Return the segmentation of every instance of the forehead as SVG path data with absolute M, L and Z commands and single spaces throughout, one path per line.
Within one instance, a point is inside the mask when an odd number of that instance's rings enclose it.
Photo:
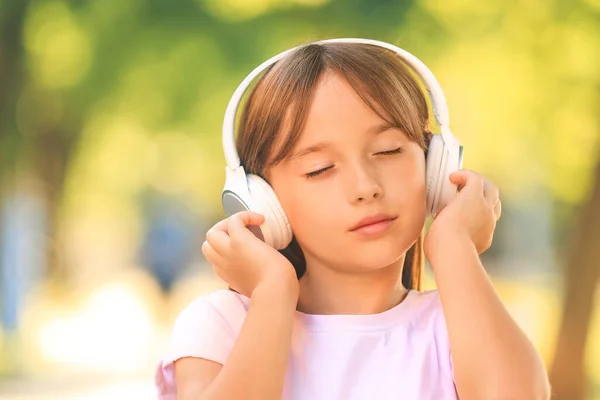
M 346 79 L 334 73 L 324 73 L 314 90 L 313 98 L 307 113 L 305 124 L 300 141 L 320 139 L 341 133 L 349 134 L 356 130 L 360 130 L 380 122 L 386 122 L 377 115 L 364 101 Z
M 370 101 L 371 105 L 376 108 L 377 113 L 344 77 L 335 72 L 325 71 L 316 82 L 309 101 L 304 109 L 298 108 L 294 103 L 286 110 L 281 127 L 274 142 L 270 159 L 287 162 L 300 151 L 308 147 L 316 147 L 310 150 L 323 149 L 322 142 L 344 143 L 350 140 L 365 138 L 365 134 L 382 132 L 392 124 L 384 109 L 378 106 L 376 102 Z M 299 119 L 302 123 L 298 124 Z
M 312 101 L 307 111 L 305 122 L 299 138 L 292 150 L 287 156 L 287 160 L 296 159 L 300 156 L 313 152 L 326 149 L 331 143 L 346 143 L 353 140 L 379 133 L 389 128 L 391 124 L 383 119 L 372 110 L 358 94 L 346 79 L 334 73 L 325 73 L 317 84 L 314 91 Z

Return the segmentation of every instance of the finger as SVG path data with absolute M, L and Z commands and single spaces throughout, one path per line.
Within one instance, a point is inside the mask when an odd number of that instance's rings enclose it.
M 484 180 L 484 196 L 486 200 L 490 207 L 494 207 L 498 201 L 499 199 L 499 191 L 498 187 L 488 180 Z
M 502 203 L 500 199 L 498 199 L 494 207 L 494 213 L 496 217 L 496 220 L 499 220 L 502 210 Z
M 214 266 L 217 265 L 221 265 L 223 261 L 221 256 L 217 253 L 208 241 L 204 241 L 202 245 L 202 252 L 205 257 L 209 263 L 210 263 Z
M 229 235 L 233 237 L 234 236 L 244 236 L 251 233 L 246 227 L 249 225 L 261 225 L 264 221 L 264 216 L 260 214 L 248 211 L 242 211 L 231 216 L 228 226 Z
M 216 274 L 218 278 L 227 283 L 227 273 L 224 269 L 219 266 L 222 264 L 213 264 L 213 270 L 215 274 Z
M 265 218 L 262 214 L 256 212 L 250 211 L 245 211 L 238 213 L 238 214 L 240 218 L 243 222 L 245 226 L 252 225 L 256 225 L 256 226 L 260 225 L 264 222 Z
M 449 180 L 454 184 L 458 186 L 458 190 L 461 191 L 467 187 L 471 188 L 475 191 L 483 195 L 483 177 L 479 174 L 473 171 L 464 169 L 453 172 L 449 176 Z
M 211 230 L 216 230 L 220 231 L 227 232 L 227 228 L 229 220 L 229 218 L 226 218 L 220 221 L 211 228 Z
M 206 235 L 206 240 L 215 251 L 220 254 L 225 254 L 229 251 L 230 247 L 230 238 L 226 232 L 213 228 L 211 228 Z
M 231 220 L 239 214 L 244 213 L 250 213 L 250 224 L 254 224 L 255 221 L 259 221 L 258 225 L 263 215 L 249 211 L 245 211 L 234 214 L 231 216 L 220 221 L 211 228 L 208 232 L 215 231 L 220 231 L 224 233 L 229 236 L 229 225 Z
M 240 214 L 249 214 L 250 218 L 250 222 L 249 225 L 255 225 L 255 224 L 259 225 L 263 222 L 260 222 L 261 218 L 265 218 L 261 214 L 250 211 L 242 211 L 220 221 L 211 228 L 212 229 L 218 230 L 228 233 L 228 228 L 229 222 L 233 216 Z M 256 224 L 255 221 L 260 221 Z

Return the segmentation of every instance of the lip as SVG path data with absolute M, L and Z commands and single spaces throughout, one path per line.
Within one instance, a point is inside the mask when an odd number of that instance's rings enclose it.
M 398 217 L 385 214 L 376 214 L 374 215 L 368 216 L 362 219 L 350 229 L 350 231 L 367 230 L 367 228 L 375 228 L 378 226 L 386 227 L 390 223 Z

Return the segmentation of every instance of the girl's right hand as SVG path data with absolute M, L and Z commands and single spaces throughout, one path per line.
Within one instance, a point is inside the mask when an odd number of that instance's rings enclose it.
M 222 279 L 234 290 L 250 298 L 257 287 L 268 284 L 283 290 L 287 294 L 292 294 L 296 296 L 299 290 L 298 280 L 294 268 L 287 258 L 255 236 L 246 226 L 253 225 L 258 226 L 264 222 L 264 216 L 250 211 L 241 211 L 217 223 L 207 232 L 205 241 L 202 246 L 202 251 L 207 260 L 212 264 L 215 272 Z

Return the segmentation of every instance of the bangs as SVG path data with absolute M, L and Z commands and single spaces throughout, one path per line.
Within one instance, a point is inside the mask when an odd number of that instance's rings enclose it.
M 264 177 L 266 169 L 284 161 L 291 153 L 298 141 L 305 124 L 316 86 L 325 72 L 335 73 L 346 80 L 369 108 L 390 125 L 405 132 L 409 138 L 426 150 L 425 130 L 428 125 L 428 112 L 427 103 L 422 91 L 409 68 L 395 52 L 365 44 L 332 43 L 304 45 L 272 66 L 259 81 L 249 97 L 240 124 L 242 130 L 238 136 L 238 152 L 247 171 Z

